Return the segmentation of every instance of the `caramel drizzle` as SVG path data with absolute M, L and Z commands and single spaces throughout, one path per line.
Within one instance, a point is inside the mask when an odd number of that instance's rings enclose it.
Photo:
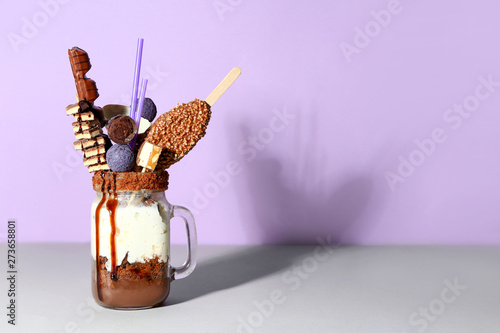
M 118 205 L 118 200 L 114 191 L 111 196 L 108 200 L 106 206 L 110 216 L 110 221 L 111 229 L 110 238 L 111 260 L 111 280 L 116 281 L 118 280 L 116 273 L 117 269 L 116 264 L 116 224 L 115 217 L 116 209 Z
M 100 281 L 99 262 L 100 255 L 99 250 L 100 232 L 99 228 L 100 220 L 100 213 L 103 205 L 106 203 L 106 207 L 110 216 L 110 222 L 111 230 L 110 237 L 111 259 L 111 272 L 110 277 L 113 282 L 118 280 L 117 274 L 116 255 L 116 222 L 115 218 L 116 214 L 116 209 L 118 205 L 118 200 L 116 191 L 116 175 L 113 174 L 113 182 L 115 186 L 112 190 L 110 181 L 105 191 L 105 187 L 104 173 L 102 173 L 103 182 L 101 188 L 102 197 L 96 208 L 95 214 L 96 250 L 96 279 L 97 295 L 99 300 L 102 301 L 102 294 Z M 108 197 L 108 193 L 112 193 Z
M 103 184 L 101 189 L 102 197 L 99 203 L 96 208 L 95 215 L 95 234 L 96 258 L 95 262 L 96 266 L 95 270 L 96 274 L 96 286 L 98 299 L 102 302 L 102 294 L 100 284 L 99 259 L 100 260 L 99 246 L 100 240 L 100 231 L 99 227 L 100 223 L 100 212 L 103 205 L 106 201 L 107 197 L 103 190 L 104 184 L 104 178 L 103 180 Z M 104 177 L 103 173 L 102 175 L 103 179 Z
M 108 192 L 112 192 L 111 197 L 108 201 L 106 205 L 108 211 L 110 216 L 110 225 L 111 229 L 110 238 L 111 272 L 111 277 L 110 275 L 112 281 L 117 281 L 118 279 L 117 275 L 116 254 L 116 222 L 115 217 L 116 213 L 116 209 L 118 205 L 118 201 L 116 191 L 116 175 L 114 172 L 112 175 L 113 180 L 112 181 L 112 185 L 113 183 L 115 188 L 111 189 L 111 183 L 108 184 Z

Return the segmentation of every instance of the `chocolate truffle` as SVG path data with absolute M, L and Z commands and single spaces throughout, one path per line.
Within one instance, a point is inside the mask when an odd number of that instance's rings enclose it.
M 118 115 L 109 120 L 107 127 L 109 138 L 116 143 L 123 145 L 128 143 L 132 141 L 134 137 L 137 133 L 137 126 L 135 122 L 131 117 L 122 115 Z

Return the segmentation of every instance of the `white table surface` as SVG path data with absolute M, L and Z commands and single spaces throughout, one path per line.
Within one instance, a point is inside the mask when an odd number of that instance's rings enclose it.
M 334 247 L 327 249 L 317 246 L 199 246 L 198 267 L 189 278 L 173 282 L 170 296 L 162 307 L 139 311 L 120 311 L 101 308 L 93 302 L 90 287 L 90 244 L 22 244 L 18 245 L 18 271 L 17 326 L 7 325 L 7 280 L 0 284 L 2 299 L 0 332 L 272 332 L 381 332 L 385 333 L 442 332 L 465 333 L 500 332 L 500 247 Z M 174 246 L 172 253 L 175 262 L 183 261 L 184 247 Z M 6 258 L 6 245 L 2 244 L 2 257 Z

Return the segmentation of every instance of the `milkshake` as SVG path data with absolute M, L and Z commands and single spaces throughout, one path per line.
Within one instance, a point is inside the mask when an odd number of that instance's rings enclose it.
M 96 194 L 91 206 L 91 219 L 92 293 L 96 302 L 105 307 L 116 309 L 144 309 L 162 304 L 169 294 L 171 280 L 185 278 L 193 271 L 196 264 L 196 230 L 193 217 L 189 210 L 180 206 L 170 205 L 165 196 L 168 185 L 169 175 L 166 170 L 186 155 L 206 133 L 207 126 L 211 117 L 211 108 L 241 73 L 240 68 L 234 68 L 205 100 L 195 99 L 188 103 L 178 105 L 155 120 L 157 113 L 156 104 L 149 98 L 145 97 L 148 80 L 143 78 L 139 87 L 143 39 L 139 39 L 137 51 L 131 102 L 130 107 L 119 105 L 107 105 L 102 108 L 93 104 L 99 95 L 95 81 L 86 76 L 92 66 L 87 52 L 77 47 L 67 50 L 77 92 L 77 102 L 66 107 L 66 114 L 74 118 L 71 124 L 76 140 L 72 145 L 83 153 L 83 163 L 93 175 L 92 184 Z M 187 234 L 187 259 L 181 267 L 175 267 L 170 265 L 170 221 L 171 217 L 180 217 L 185 223 Z M 150 127 L 141 126 L 141 120 Z
M 141 308 L 154 306 L 162 303 L 169 294 L 172 272 L 169 264 L 170 250 L 170 217 L 172 213 L 172 207 L 164 196 L 168 186 L 168 173 L 164 171 L 152 173 L 136 173 L 96 172 L 93 178 L 93 185 L 96 195 L 91 207 L 92 220 L 91 227 L 92 279 L 92 289 L 95 300 L 101 305 L 114 308 Z

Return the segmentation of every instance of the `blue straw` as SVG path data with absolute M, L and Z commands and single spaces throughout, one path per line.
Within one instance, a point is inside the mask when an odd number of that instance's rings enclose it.
M 130 117 L 134 119 L 137 108 L 137 97 L 139 82 L 141 66 L 142 56 L 142 52 L 144 39 L 140 38 L 138 40 L 137 47 L 135 67 L 133 87 L 132 94 L 132 98 L 130 108 Z
M 141 83 L 140 94 L 139 96 L 138 107 L 135 113 L 135 117 L 133 118 L 137 125 L 137 131 L 139 131 L 140 123 L 142 115 L 145 97 L 148 81 L 147 79 L 143 79 Z M 133 149 L 135 149 L 135 147 L 137 139 L 137 133 L 134 138 L 129 144 L 129 146 Z

